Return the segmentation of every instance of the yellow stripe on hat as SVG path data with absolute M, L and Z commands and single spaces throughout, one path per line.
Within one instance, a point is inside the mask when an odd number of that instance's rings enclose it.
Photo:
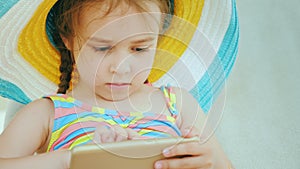
M 150 82 L 154 82 L 158 80 L 162 76 L 174 65 L 184 52 L 192 38 L 199 22 L 204 4 L 204 0 L 175 0 L 174 8 L 174 12 L 175 16 L 173 18 L 170 26 L 168 30 L 165 35 L 159 40 L 157 52 L 154 62 L 154 65 L 148 79 Z
M 56 84 L 60 83 L 59 82 L 59 78 L 60 74 L 59 70 L 60 60 L 60 56 L 48 39 L 46 32 L 46 19 L 49 12 L 51 8 L 57 0 L 43 0 L 35 12 L 33 16 L 21 33 L 19 38 L 18 45 L 18 51 L 24 58 L 29 63 L 44 76 Z

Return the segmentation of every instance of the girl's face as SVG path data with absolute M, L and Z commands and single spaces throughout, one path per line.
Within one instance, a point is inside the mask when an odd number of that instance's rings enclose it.
M 123 100 L 136 91 L 140 90 L 144 82 L 147 78 L 151 70 L 156 50 L 157 43 L 161 20 L 161 15 L 157 6 L 152 5 L 150 8 L 153 13 L 141 13 L 132 7 L 124 12 L 124 9 L 115 9 L 107 15 L 103 17 L 104 13 L 99 8 L 95 7 L 85 10 L 84 14 L 80 17 L 80 36 L 76 36 L 73 40 L 73 53 L 75 58 L 76 64 L 80 79 L 77 85 L 82 87 L 88 92 L 93 92 L 96 96 L 109 101 L 113 101 Z

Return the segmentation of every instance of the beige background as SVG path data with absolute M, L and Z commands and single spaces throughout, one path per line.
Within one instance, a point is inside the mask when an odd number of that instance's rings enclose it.
M 299 126 L 300 118 L 300 23 L 299 0 L 244 0 L 237 1 L 241 30 L 239 57 L 227 85 L 227 98 L 224 117 L 218 130 L 218 134 L 219 138 L 230 157 L 238 169 L 300 169 L 300 128 Z
M 298 12 L 300 5 L 300 0 L 245 0 L 237 2 L 241 29 L 241 34 L 239 56 L 231 75 L 227 83 L 226 94 L 226 104 L 222 121 L 217 131 L 217 135 L 225 150 L 235 165 L 237 169 L 299 169 L 300 163 L 300 129 L 299 125 L 300 119 L 300 77 L 300 12 Z M 0 132 L 2 125 L 1 120 L 4 114 L 5 105 L 5 101 L 0 100 Z

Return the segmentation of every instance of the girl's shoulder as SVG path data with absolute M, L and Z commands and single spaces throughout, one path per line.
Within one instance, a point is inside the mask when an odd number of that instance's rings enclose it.
M 39 121 L 45 128 L 49 128 L 50 126 L 51 120 L 53 119 L 54 115 L 54 106 L 53 101 L 47 98 L 41 98 L 31 102 L 22 108 L 17 114 L 24 117 L 25 116 L 29 118 L 27 119 L 32 119 L 32 121 Z
M 40 113 L 42 109 L 46 114 L 51 113 L 53 113 L 54 109 L 53 106 L 53 102 L 52 100 L 47 98 L 48 97 L 45 97 L 38 99 L 31 102 L 23 108 L 26 110 L 26 109 L 36 112 L 34 111 L 39 111 Z
M 31 102 L 22 108 L 18 113 L 19 114 L 23 114 L 33 119 L 34 120 L 43 121 L 46 127 L 47 126 L 48 128 L 49 123 L 54 116 L 54 105 L 53 101 L 47 98 L 41 98 Z
M 50 127 L 51 119 L 53 117 L 54 111 L 53 104 L 51 100 L 42 98 L 43 99 L 38 99 L 31 102 L 25 106 L 20 109 L 16 114 L 12 120 L 4 130 L 0 137 L 0 141 L 1 145 L 0 147 L 1 151 L 0 155 L 1 157 L 1 153 L 9 156 L 16 157 L 29 155 L 33 152 L 40 151 L 46 143 L 48 139 L 48 135 Z M 17 150 L 17 152 L 10 151 L 12 150 Z

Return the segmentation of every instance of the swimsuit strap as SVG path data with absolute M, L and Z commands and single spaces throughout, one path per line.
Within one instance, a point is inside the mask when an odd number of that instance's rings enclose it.
M 178 115 L 178 111 L 176 107 L 176 97 L 175 93 L 172 88 L 171 86 L 161 86 L 160 89 L 163 93 L 165 97 L 168 108 L 172 116 L 172 117 L 176 118 Z

